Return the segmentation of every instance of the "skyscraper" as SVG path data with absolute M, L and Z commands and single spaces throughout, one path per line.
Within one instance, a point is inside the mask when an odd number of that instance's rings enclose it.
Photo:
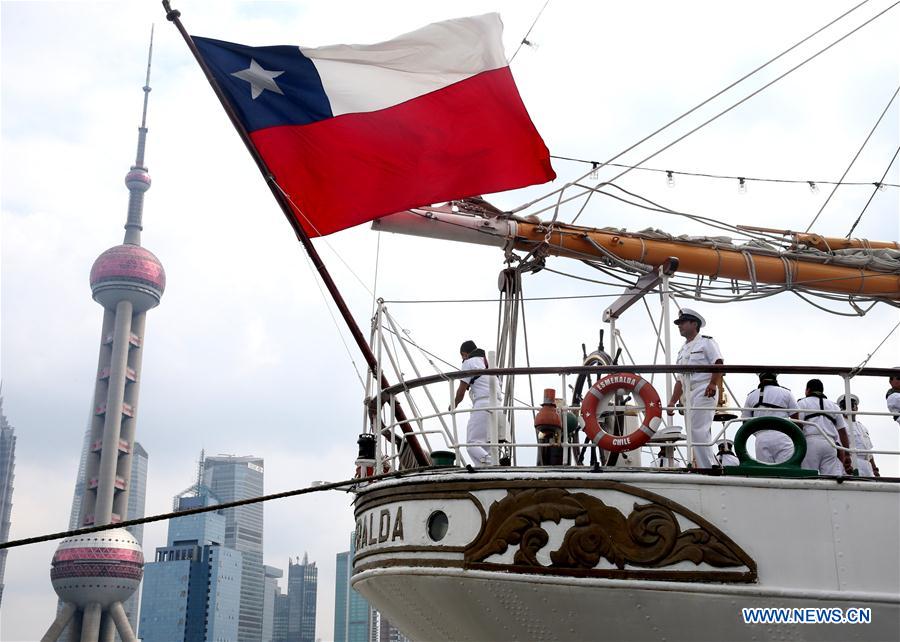
M 276 592 L 274 604 L 273 629 L 273 642 L 287 642 L 288 636 L 289 600 L 287 593 L 282 593 L 280 587 L 276 587 Z
M 223 545 L 226 528 L 226 518 L 222 512 L 210 512 L 175 518 L 169 522 L 167 546 L 156 549 L 155 561 L 145 565 L 143 593 L 139 632 L 143 642 L 232 642 L 238 638 L 238 619 L 241 583 L 241 553 Z M 201 492 L 198 496 L 177 498 L 178 510 L 184 510 L 218 503 L 209 492 Z
M 87 458 L 84 469 L 84 487 L 79 514 L 79 526 L 115 524 L 127 515 L 132 471 L 146 312 L 158 305 L 165 288 L 165 273 L 159 260 L 141 245 L 143 198 L 151 183 L 144 160 L 146 142 L 152 33 L 135 161 L 125 178 L 129 199 L 123 243 L 104 251 L 91 266 L 90 281 L 93 297 L 104 309 Z M 103 539 L 97 536 L 64 540 L 53 557 L 51 573 L 54 588 L 65 603 L 44 637 L 51 642 L 59 637 L 74 617 L 81 642 L 95 642 L 101 637 L 109 639 L 114 628 L 123 639 L 134 640 L 133 628 L 128 621 L 123 605 L 139 585 L 143 560 L 140 546 L 128 532 L 120 531 Z
M 288 572 L 288 602 L 289 606 L 287 638 L 288 642 L 315 642 L 317 586 L 317 568 L 314 562 L 310 563 L 305 553 L 301 562 L 289 563 Z
M 370 642 L 373 637 L 372 633 L 376 623 L 373 610 L 367 601 L 355 590 L 350 585 L 350 578 L 352 574 L 352 561 L 355 550 L 355 537 L 351 532 L 350 551 L 338 553 L 336 559 L 334 634 L 334 642 Z
M 258 503 L 224 510 L 226 520 L 224 545 L 242 553 L 242 566 L 238 631 L 238 641 L 243 642 L 262 642 L 262 632 L 264 589 L 263 538 L 263 503 Z M 203 483 L 223 503 L 256 497 L 264 494 L 264 459 L 248 456 L 221 455 L 204 459 Z
M 14 429 L 9 423 L 3 412 L 3 398 L 0 394 L 0 542 L 7 542 L 11 521 L 12 498 L 14 477 L 15 451 L 16 439 Z M 0 603 L 2 601 L 6 560 L 8 551 L 4 549 L 0 553 Z
M 377 642 L 411 642 L 408 638 L 378 611 L 372 611 L 377 618 L 377 627 L 378 633 L 376 638 Z
M 283 576 L 283 571 L 275 567 L 264 565 L 264 594 L 263 611 L 262 642 L 273 642 L 274 632 L 274 621 L 276 596 L 279 594 L 278 579 Z

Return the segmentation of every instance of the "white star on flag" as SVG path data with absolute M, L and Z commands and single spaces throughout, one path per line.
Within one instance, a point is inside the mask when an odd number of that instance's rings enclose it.
M 284 95 L 279 86 L 275 83 L 274 79 L 284 73 L 284 71 L 266 70 L 258 64 L 255 60 L 251 58 L 250 65 L 248 69 L 238 71 L 230 74 L 249 83 L 251 87 L 251 98 L 255 100 L 264 90 L 268 90 L 278 94 Z

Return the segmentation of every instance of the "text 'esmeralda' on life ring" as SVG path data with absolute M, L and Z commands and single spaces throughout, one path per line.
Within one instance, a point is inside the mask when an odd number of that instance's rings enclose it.
M 599 447 L 609 452 L 623 452 L 636 449 L 647 443 L 654 435 L 662 422 L 661 403 L 658 393 L 648 381 L 633 373 L 617 373 L 605 376 L 596 382 L 589 390 L 582 403 L 580 414 L 584 421 L 584 430 L 588 437 Z M 624 394 L 630 392 L 640 397 L 644 405 L 644 418 L 640 427 L 632 433 L 620 436 L 610 434 L 601 427 L 598 420 L 598 408 L 602 410 L 616 393 Z

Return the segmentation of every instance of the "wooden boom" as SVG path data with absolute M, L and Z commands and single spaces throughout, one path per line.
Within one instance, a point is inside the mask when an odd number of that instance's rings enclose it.
M 559 223 L 550 227 L 547 223 L 501 217 L 484 218 L 452 212 L 444 208 L 429 208 L 420 212 L 402 212 L 375 221 L 372 228 L 392 232 L 499 246 L 511 246 L 516 249 L 529 251 L 546 242 L 542 251 L 548 254 L 578 258 L 604 258 L 604 250 L 619 259 L 638 262 L 656 267 L 661 265 L 671 256 L 679 259 L 678 271 L 716 278 L 733 279 L 768 284 L 797 285 L 816 290 L 851 295 L 861 295 L 900 300 L 900 272 L 889 273 L 821 262 L 795 255 L 790 257 L 764 253 L 752 248 L 716 247 L 672 239 L 656 239 L 637 234 L 602 230 Z

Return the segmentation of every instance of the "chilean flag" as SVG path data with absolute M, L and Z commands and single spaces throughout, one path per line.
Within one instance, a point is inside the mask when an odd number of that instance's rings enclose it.
M 252 47 L 194 36 L 193 40 L 277 182 L 295 205 L 295 216 L 310 237 L 325 235 L 409 208 L 547 182 L 555 178 L 548 151 L 522 103 L 504 55 L 501 38 L 502 22 L 496 13 L 435 23 L 385 42 L 372 45 L 340 45 L 312 48 L 289 46 Z

